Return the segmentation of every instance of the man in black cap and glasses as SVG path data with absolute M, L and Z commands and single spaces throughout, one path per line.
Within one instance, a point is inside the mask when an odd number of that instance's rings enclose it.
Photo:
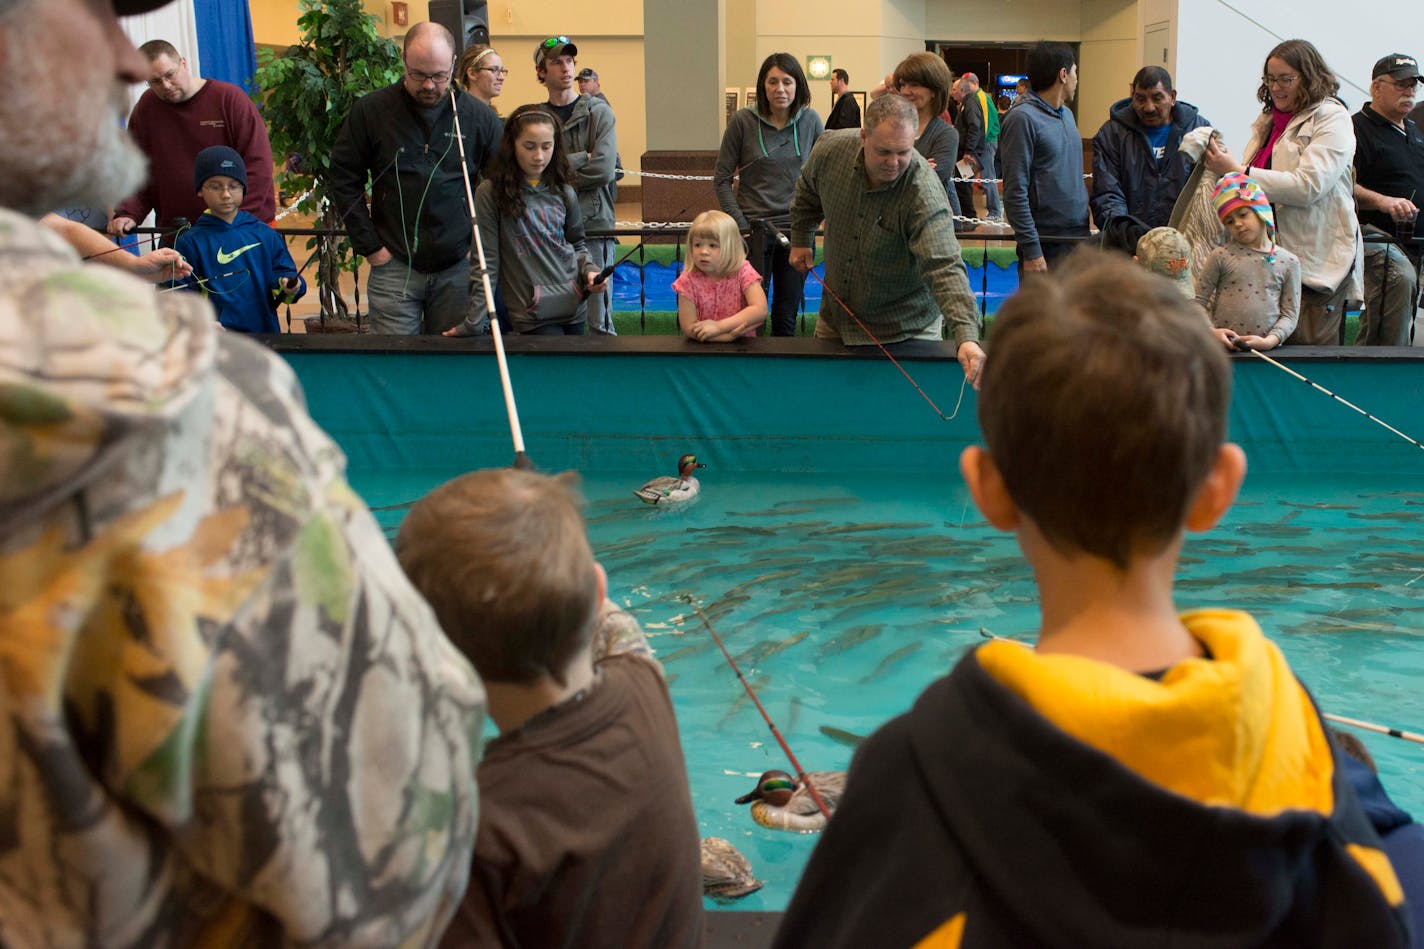
M 1418 268 L 1424 229 L 1419 229 L 1419 205 L 1424 202 L 1424 134 L 1409 115 L 1418 100 L 1421 80 L 1417 58 L 1396 52 L 1380 59 L 1373 68 L 1369 100 L 1352 118 L 1356 138 L 1354 191 L 1362 230 L 1366 237 L 1364 282 L 1366 299 L 1356 344 L 1410 346 L 1418 295 Z
M 160 8 L 166 0 L 0 0 L 0 293 L 0 946 L 118 946 L 433 945 L 466 886 L 476 818 L 473 756 L 485 699 L 478 680 L 403 575 L 373 518 L 345 482 L 343 454 L 309 417 L 290 367 L 265 348 L 216 328 L 211 307 L 197 294 L 167 293 L 100 261 L 87 262 L 35 220 L 53 206 L 112 203 L 143 184 L 144 157 L 119 129 L 125 88 L 148 73 L 116 17 Z
M 562 123 L 565 148 L 586 230 L 610 230 L 615 226 L 614 203 L 617 156 L 616 121 L 612 108 L 601 98 L 581 93 L 577 87 L 577 46 L 566 36 L 551 36 L 537 44 L 533 55 L 537 78 L 548 90 L 547 109 L 555 114 Z M 590 296 L 586 302 L 589 333 L 615 335 L 610 305 L 610 292 L 606 284 L 603 290 Z M 593 263 L 601 269 L 613 261 L 615 241 L 611 238 L 588 237 L 586 243 Z

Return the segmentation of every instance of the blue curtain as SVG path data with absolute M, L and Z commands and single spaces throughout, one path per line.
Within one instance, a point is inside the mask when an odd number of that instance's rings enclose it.
M 233 83 L 251 92 L 256 64 L 254 40 L 248 4 L 231 0 L 193 0 L 193 4 L 201 65 L 201 74 L 205 77 Z

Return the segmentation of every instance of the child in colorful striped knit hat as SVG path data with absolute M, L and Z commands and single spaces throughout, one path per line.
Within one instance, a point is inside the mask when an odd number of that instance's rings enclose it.
M 1269 351 L 1287 340 L 1297 325 L 1301 292 L 1300 261 L 1294 254 L 1275 243 L 1276 231 L 1272 208 L 1258 182 L 1243 174 L 1234 172 L 1224 175 L 1213 194 L 1213 203 L 1230 239 L 1211 253 L 1197 270 L 1196 299 L 1208 312 L 1216 335 L 1228 349 L 1234 349 L 1238 339 L 1253 349 Z

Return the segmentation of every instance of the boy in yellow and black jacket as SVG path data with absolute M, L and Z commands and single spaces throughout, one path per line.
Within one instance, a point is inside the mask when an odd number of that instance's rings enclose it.
M 1192 305 L 1171 284 L 1128 263 L 1093 257 L 1059 280 L 1028 284 L 999 311 L 978 401 L 985 446 L 965 448 L 960 466 L 976 503 L 994 526 L 1015 533 L 1041 589 L 1041 622 L 1034 645 L 999 640 L 981 645 L 863 745 L 852 762 L 845 795 L 806 869 L 777 937 L 777 946 L 1057 947 L 1404 946 L 1410 942 L 1400 883 L 1353 792 L 1312 699 L 1250 615 L 1229 609 L 1176 613 L 1171 588 L 1184 533 L 1212 528 L 1232 502 L 1246 470 L 1242 449 L 1224 441 L 1231 380 L 1230 364 Z

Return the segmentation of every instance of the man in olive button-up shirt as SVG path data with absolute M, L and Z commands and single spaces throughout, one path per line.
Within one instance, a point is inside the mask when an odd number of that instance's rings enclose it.
M 842 340 L 848 345 L 897 342 L 909 338 L 943 339 L 943 325 L 947 320 L 966 377 L 975 384 L 986 355 L 979 344 L 978 315 L 953 231 L 951 211 L 940 180 L 914 149 L 917 118 L 913 105 L 897 95 L 875 99 L 866 111 L 864 128 L 825 133 L 803 167 L 790 210 L 793 267 L 809 272 L 814 258 L 814 231 L 824 219 L 826 285 L 846 304 L 844 309 L 829 292 L 823 295 L 816 331 L 817 337 Z

